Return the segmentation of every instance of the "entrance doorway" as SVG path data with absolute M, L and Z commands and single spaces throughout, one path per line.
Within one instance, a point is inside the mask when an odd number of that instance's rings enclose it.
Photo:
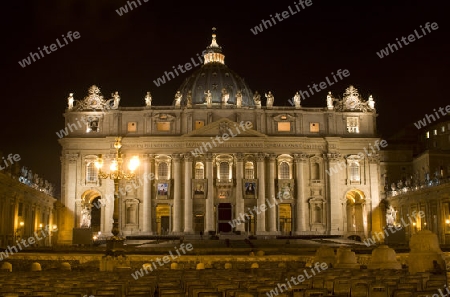
M 229 203 L 220 203 L 218 206 L 218 232 L 221 233 L 229 233 L 232 231 L 232 227 L 229 223 L 232 219 L 232 205 Z
M 291 217 L 292 212 L 291 205 L 289 204 L 280 204 L 279 207 L 279 230 L 283 235 L 287 235 L 291 234 L 292 228 L 292 215 Z
M 166 204 L 158 204 L 156 207 L 156 213 L 157 229 L 157 233 L 160 235 L 165 235 L 169 234 L 170 230 L 170 205 Z
M 347 201 L 346 205 L 347 227 L 348 236 L 352 236 L 351 235 L 363 237 L 366 232 L 366 224 L 365 197 L 363 192 L 359 190 L 351 190 L 346 195 Z
M 204 231 L 204 215 L 202 214 L 196 214 L 194 218 L 194 232 L 197 234 L 199 234 Z

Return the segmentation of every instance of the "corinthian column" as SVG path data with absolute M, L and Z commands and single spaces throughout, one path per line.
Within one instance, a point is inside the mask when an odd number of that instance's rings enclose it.
M 307 208 L 308 210 L 307 203 L 305 200 L 305 192 L 304 194 L 305 189 L 304 182 L 305 178 L 304 173 L 304 166 L 306 162 L 306 155 L 302 154 L 294 154 L 294 159 L 296 167 L 295 176 L 296 190 L 296 217 L 295 215 L 296 225 L 295 234 L 298 235 L 302 234 L 308 230 L 306 228 Z
M 265 153 L 258 153 L 257 158 L 257 168 L 258 188 L 257 219 L 257 235 L 259 234 L 263 235 L 266 231 L 265 211 L 260 211 L 261 205 L 265 204 Z
M 330 174 L 327 174 L 326 177 L 328 181 L 328 199 L 330 207 L 329 221 L 327 221 L 329 231 L 331 235 L 342 235 L 345 230 L 346 222 L 344 222 L 344 217 L 342 211 L 342 207 L 340 204 L 340 196 L 338 196 L 339 191 L 336 190 L 339 189 L 339 179 L 345 172 L 346 165 L 344 159 L 337 153 L 328 153 L 326 157 L 328 161 L 326 164 L 328 168 L 326 168 Z M 335 170 L 338 171 L 336 174 Z
M 243 192 L 242 194 L 243 188 L 242 182 L 243 176 L 243 163 L 244 155 L 241 153 L 237 153 L 236 156 L 236 199 L 235 218 L 240 218 L 241 214 L 245 213 L 244 209 L 245 205 L 244 206 Z M 245 224 L 243 223 L 241 224 L 237 224 L 236 228 L 236 232 L 237 231 L 245 232 Z
M 193 211 L 192 186 L 192 163 L 193 159 L 192 155 L 189 153 L 184 155 L 185 167 L 184 181 L 185 185 L 184 197 L 185 201 L 184 218 L 184 234 L 193 234 L 194 232 L 192 227 L 193 219 Z
M 213 177 L 213 154 L 209 153 L 205 155 L 206 159 L 206 165 L 207 187 L 207 198 L 205 204 L 205 214 L 206 212 L 205 219 L 205 235 L 207 235 L 209 231 L 215 231 L 214 224 L 214 200 Z
M 269 209 L 269 231 L 276 234 L 277 230 L 276 217 L 277 210 L 275 202 L 275 184 L 274 186 L 275 178 L 275 163 L 276 155 L 274 154 L 270 154 L 269 157 L 269 181 L 268 185 L 269 189 L 269 196 L 268 198 L 270 203 L 268 203 Z
M 176 234 L 181 232 L 181 192 L 180 159 L 180 154 L 175 154 L 171 157 L 173 157 L 173 171 L 174 187 L 173 191 L 174 195 L 173 204 L 173 224 L 172 233 Z
M 151 193 L 152 176 L 150 176 L 152 155 L 144 155 L 143 162 L 144 175 L 143 180 L 143 233 L 148 234 L 152 234 L 152 227 L 151 229 L 152 217 Z

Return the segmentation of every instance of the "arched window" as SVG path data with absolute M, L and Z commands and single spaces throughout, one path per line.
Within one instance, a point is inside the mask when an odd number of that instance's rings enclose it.
M 290 179 L 290 171 L 289 164 L 286 162 L 281 162 L 279 166 L 279 178 L 282 179 Z
M 245 165 L 245 179 L 254 179 L 254 166 L 253 162 L 246 162 Z
M 199 162 L 197 162 L 195 166 L 195 179 L 204 179 L 204 167 L 203 163 Z
M 158 166 L 158 178 L 161 179 L 169 179 L 169 168 L 167 163 L 163 162 L 161 162 Z
M 221 162 L 220 165 L 220 175 L 219 179 L 222 180 L 229 180 L 229 163 L 227 162 Z
M 96 166 L 95 167 L 95 162 L 88 162 L 86 165 L 86 182 L 97 182 L 98 174 L 98 170 Z
M 356 162 L 352 162 L 351 164 L 350 162 L 349 169 L 350 181 L 360 181 L 359 165 L 360 164 Z

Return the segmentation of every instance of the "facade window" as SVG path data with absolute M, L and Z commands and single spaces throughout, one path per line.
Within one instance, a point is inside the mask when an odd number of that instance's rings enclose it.
M 246 162 L 245 165 L 245 179 L 254 179 L 254 166 L 253 162 Z
M 427 139 L 430 138 L 430 134 L 428 130 L 425 135 L 425 136 Z
M 169 168 L 167 163 L 163 162 L 158 165 L 158 178 L 161 179 L 169 179 Z
M 204 179 L 204 167 L 203 163 L 199 162 L 197 162 L 195 168 L 195 179 Z
M 310 123 L 310 132 L 314 132 L 315 133 L 319 132 L 319 123 Z
M 229 178 L 229 166 L 228 162 L 221 162 L 220 165 L 219 172 L 220 174 L 219 179 L 222 180 L 228 180 Z
M 136 132 L 137 130 L 137 122 L 128 122 L 127 125 L 127 131 L 130 132 Z
M 437 130 L 435 130 L 437 129 L 433 130 L 433 135 L 437 135 Z
M 290 179 L 290 171 L 289 164 L 286 162 L 281 162 L 279 166 L 280 173 L 279 176 L 280 179 Z
M 359 118 L 357 117 L 347 117 L 347 132 L 352 133 L 359 133 Z
M 277 125 L 278 123 L 277 130 L 280 132 L 290 132 L 291 130 L 291 123 L 289 122 L 278 122 Z
M 318 163 L 312 163 L 311 166 L 311 179 L 314 180 L 319 180 L 320 178 L 320 173 L 319 168 L 320 168 Z
M 353 163 L 350 163 L 349 167 L 350 181 L 354 181 L 356 182 L 360 181 L 359 167 L 359 163 L 355 162 L 351 162 Z
M 199 129 L 203 127 L 204 127 L 204 121 L 200 120 L 196 120 L 198 121 L 195 121 L 195 129 Z
M 170 122 L 157 122 L 157 130 L 160 131 L 170 131 Z
M 89 118 L 87 122 L 87 129 L 86 131 L 87 133 L 92 132 L 99 132 L 99 119 L 97 118 Z
M 98 170 L 94 162 L 88 162 L 86 166 L 86 182 L 97 182 L 98 172 Z
M 441 128 L 441 132 L 445 132 L 445 126 L 442 126 Z

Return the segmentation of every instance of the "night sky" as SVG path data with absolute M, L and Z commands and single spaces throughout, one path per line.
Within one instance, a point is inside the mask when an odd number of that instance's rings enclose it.
M 170 105 L 179 86 L 198 66 L 158 87 L 152 82 L 175 66 L 189 62 L 204 50 L 211 42 L 211 27 L 217 27 L 217 42 L 222 46 L 226 64 L 246 80 L 251 89 L 260 93 L 271 91 L 275 97 L 275 105 L 288 106 L 288 101 L 298 90 L 307 90 L 308 85 L 319 83 L 339 69 L 348 69 L 350 76 L 306 99 L 301 105 L 309 107 L 325 107 L 327 91 L 339 98 L 350 84 L 354 85 L 365 100 L 371 93 L 376 103 L 380 136 L 386 138 L 394 132 L 432 112 L 434 108 L 445 107 L 449 101 L 445 96 L 449 82 L 449 36 L 446 1 L 312 1 L 310 6 L 292 1 L 156 1 L 135 0 L 137 7 L 121 16 L 115 11 L 126 5 L 127 1 L 95 0 L 25 1 L 7 1 L 2 6 L 2 79 L 1 136 L 0 149 L 5 154 L 20 154 L 23 164 L 56 184 L 60 182 L 60 149 L 56 132 L 64 128 L 63 114 L 67 105 L 68 94 L 73 91 L 75 100 L 83 99 L 91 85 L 96 84 L 108 100 L 112 92 L 119 91 L 122 106 L 143 106 L 145 93 L 151 91 L 154 105 Z M 413 33 L 415 29 L 421 37 L 384 57 L 380 59 L 376 52 Z M 57 38 L 62 45 L 24 68 L 18 63 L 40 48 L 56 43 Z M 255 35 L 250 29 L 260 25 L 263 20 L 271 20 L 271 14 L 277 23 Z M 438 29 L 424 35 L 421 29 L 428 22 L 437 22 Z M 61 35 L 66 36 L 69 31 L 79 31 L 79 38 L 65 43 Z M 280 14 L 281 22 L 274 16 Z

